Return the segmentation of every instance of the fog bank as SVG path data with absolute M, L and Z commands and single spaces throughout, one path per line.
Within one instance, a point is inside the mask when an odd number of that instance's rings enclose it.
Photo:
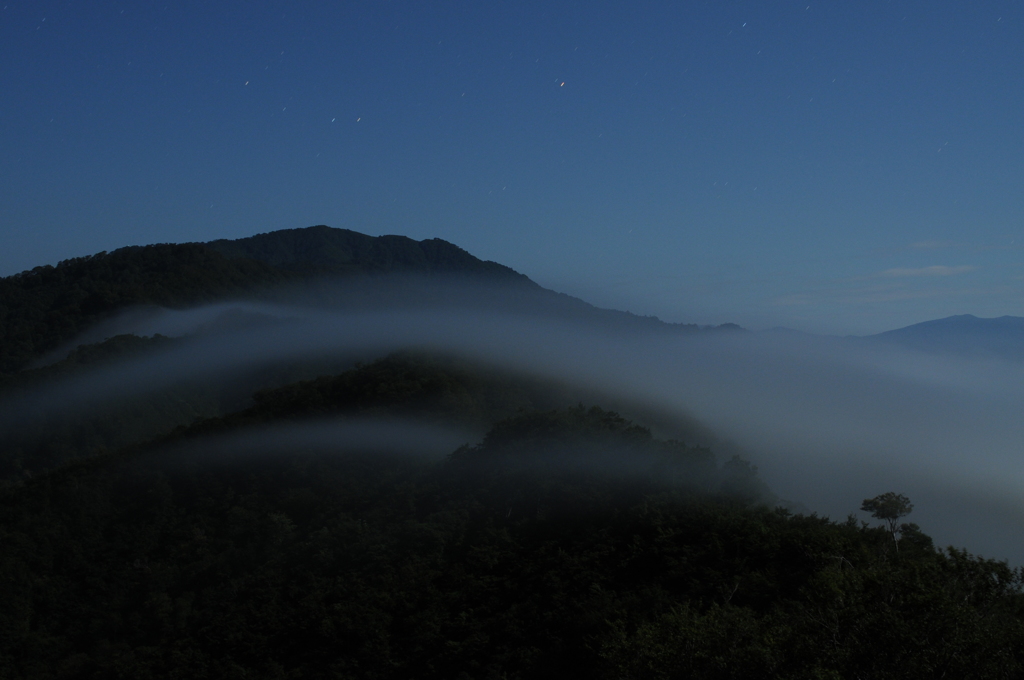
M 319 308 L 297 303 L 284 305 L 224 304 L 188 311 L 166 312 L 118 319 L 117 331 L 151 334 L 158 323 L 187 337 L 169 348 L 16 395 L 4 403 L 1 427 L 11 427 L 34 414 L 79 411 L 108 399 L 160 389 L 187 378 L 217 380 L 271 362 L 327 355 L 381 356 L 397 349 L 451 352 L 503 368 L 560 379 L 697 417 L 720 435 L 741 445 L 779 496 L 798 501 L 837 520 L 858 509 L 863 499 L 890 490 L 909 495 L 916 507 L 910 518 L 941 545 L 954 544 L 985 555 L 1024 564 L 1024 549 L 1017 540 L 1024 525 L 1024 418 L 1024 364 L 923 354 L 814 338 L 747 333 L 669 333 L 565 320 L 549 313 L 531 314 L 524 310 L 489 311 L 477 305 L 439 304 L 416 308 L 405 306 L 347 310 Z M 251 323 L 213 325 L 226 314 L 244 315 Z

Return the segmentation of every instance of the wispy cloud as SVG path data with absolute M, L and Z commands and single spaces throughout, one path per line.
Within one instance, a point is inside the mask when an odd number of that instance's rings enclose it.
M 970 272 L 976 269 L 972 266 L 965 265 L 949 267 L 951 266 L 935 265 L 921 268 L 892 268 L 879 273 L 879 276 L 888 277 L 923 277 L 946 276 L 962 274 Z

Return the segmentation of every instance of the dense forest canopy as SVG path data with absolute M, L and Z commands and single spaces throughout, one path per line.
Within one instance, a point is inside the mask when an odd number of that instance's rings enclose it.
M 0 666 L 8 677 L 286 676 L 375 678 L 554 677 L 586 675 L 611 678 L 1019 677 L 1024 659 L 1024 596 L 1020 572 L 956 551 L 937 551 L 917 527 L 905 526 L 898 553 L 886 529 L 773 510 L 764 503 L 766 490 L 744 460 L 718 464 L 709 450 L 656 439 L 645 429 L 598 407 L 523 413 L 500 422 L 479 442 L 440 460 L 343 448 L 330 453 L 291 446 L 270 457 L 214 459 L 182 453 L 182 442 L 242 426 L 233 418 L 200 423 L 163 444 L 77 464 L 31 482 L 2 498 L 0 517 L 3 544 Z

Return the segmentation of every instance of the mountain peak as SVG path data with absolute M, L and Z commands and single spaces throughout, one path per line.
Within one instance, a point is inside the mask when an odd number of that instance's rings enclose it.
M 480 260 L 458 246 L 437 238 L 418 241 L 404 236 L 394 235 L 371 236 L 350 230 L 320 225 L 306 228 L 280 230 L 235 240 L 219 240 L 208 242 L 205 246 L 229 258 L 249 258 L 286 270 L 328 274 L 409 272 L 478 274 L 521 283 L 534 283 L 525 276 L 499 263 Z

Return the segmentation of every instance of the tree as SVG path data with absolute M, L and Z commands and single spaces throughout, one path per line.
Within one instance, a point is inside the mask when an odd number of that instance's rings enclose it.
M 871 512 L 872 516 L 885 522 L 896 546 L 898 553 L 898 546 L 899 520 L 910 513 L 913 509 L 913 505 L 906 496 L 892 492 L 887 492 L 873 498 L 864 500 L 861 507 L 862 511 Z

